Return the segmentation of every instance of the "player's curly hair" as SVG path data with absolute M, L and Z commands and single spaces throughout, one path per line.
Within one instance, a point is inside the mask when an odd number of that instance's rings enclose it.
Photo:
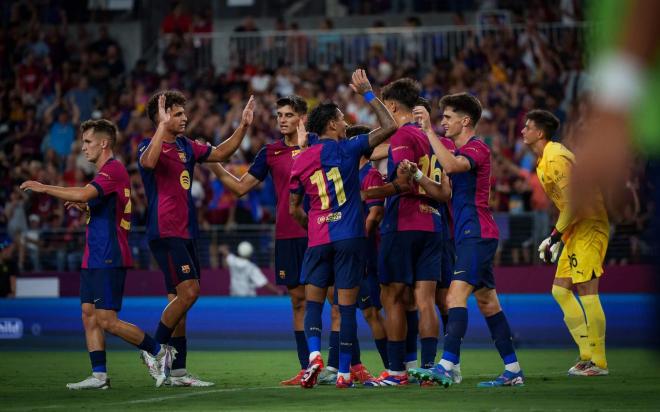
M 324 133 L 328 123 L 332 120 L 338 119 L 338 105 L 333 102 L 326 102 L 320 104 L 309 113 L 306 128 L 308 132 L 316 134 L 320 136 Z
M 301 97 L 297 95 L 288 95 L 281 98 L 277 100 L 276 105 L 278 108 L 283 107 L 288 105 L 292 108 L 294 112 L 300 115 L 306 114 L 308 109 L 306 101 Z
M 555 135 L 560 126 L 560 122 L 558 118 L 552 113 L 546 110 L 536 109 L 528 112 L 525 117 L 525 120 L 529 120 L 533 121 L 538 128 L 544 132 L 544 136 L 547 140 L 551 140 Z
M 411 111 L 417 103 L 421 92 L 421 85 L 416 81 L 410 78 L 402 78 L 391 83 L 383 87 L 381 91 L 381 96 L 383 101 L 388 100 L 393 100 L 399 103 Z
M 478 99 L 472 95 L 464 92 L 444 96 L 440 101 L 440 106 L 444 108 L 450 107 L 456 112 L 467 115 L 470 119 L 473 127 L 475 127 L 480 119 L 482 112 L 482 106 Z
M 149 118 L 154 124 L 158 124 L 158 98 L 164 93 L 166 98 L 165 103 L 165 109 L 170 108 L 175 105 L 181 106 L 185 106 L 187 100 L 185 96 L 180 91 L 174 90 L 167 90 L 163 91 L 160 91 L 151 96 L 147 104 L 147 113 Z
M 110 148 L 114 148 L 117 138 L 118 131 L 116 125 L 112 122 L 108 120 L 104 119 L 98 119 L 96 120 L 88 120 L 83 122 L 80 126 L 81 135 L 91 129 L 92 129 L 94 134 L 105 134 L 109 139 L 110 144 Z

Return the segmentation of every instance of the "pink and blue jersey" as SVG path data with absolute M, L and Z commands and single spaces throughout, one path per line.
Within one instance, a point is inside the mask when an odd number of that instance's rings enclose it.
M 369 189 L 383 186 L 385 183 L 383 177 L 379 171 L 372 166 L 371 162 L 367 162 L 359 171 L 360 190 L 365 191 Z M 363 202 L 364 206 L 365 219 L 368 214 L 371 207 L 378 206 L 384 206 L 384 199 L 368 199 Z
M 359 135 L 349 139 L 337 141 L 332 139 L 321 139 L 296 157 L 291 172 L 289 188 L 292 193 L 308 195 L 310 202 L 310 209 L 308 213 L 308 248 L 346 239 L 365 237 L 365 218 L 360 195 L 359 162 L 360 157 L 369 150 L 369 135 Z
M 147 233 L 149 240 L 170 237 L 189 239 L 198 238 L 198 222 L 191 192 L 195 163 L 205 162 L 213 147 L 190 140 L 184 136 L 177 136 L 175 141 L 171 143 L 163 142 L 161 152 L 157 163 L 154 169 L 146 169 L 138 162 L 148 202 L 147 215 Z M 138 155 L 140 158 L 152 139 L 145 139 L 138 145 Z
M 90 184 L 97 189 L 98 196 L 88 202 L 88 219 L 86 233 L 86 241 L 82 263 L 82 269 L 126 268 L 133 265 L 127 238 L 130 227 L 131 216 L 130 179 L 125 167 L 118 161 L 111 157 L 101 168 Z
M 499 230 L 493 218 L 489 205 L 491 162 L 489 146 L 474 136 L 465 145 L 456 150 L 455 154 L 467 158 L 472 168 L 467 172 L 452 174 L 451 178 L 453 191 L 452 198 L 452 205 L 455 239 L 457 243 L 464 239 L 473 238 L 499 238 Z
M 291 171 L 295 156 L 300 152 L 300 146 L 290 146 L 286 145 L 283 138 L 275 142 L 266 145 L 259 151 L 252 164 L 248 172 L 258 180 L 263 181 L 266 177 L 268 173 L 270 173 L 274 184 L 276 196 L 276 208 L 275 235 L 276 239 L 307 238 L 307 232 L 293 219 L 289 213 L 289 179 L 291 175 Z M 314 136 L 313 140 L 316 141 L 316 135 L 309 135 Z
M 442 232 L 445 226 L 439 203 L 425 195 L 422 188 L 414 181 L 412 191 L 391 196 L 387 198 L 384 217 L 381 227 L 381 233 L 409 231 Z M 441 174 L 441 168 L 426 136 L 416 123 L 407 123 L 399 128 L 391 138 L 388 156 L 388 180 L 392 181 L 396 179 L 397 168 L 400 162 L 406 159 L 417 164 L 424 173 L 431 178 L 439 181 Z

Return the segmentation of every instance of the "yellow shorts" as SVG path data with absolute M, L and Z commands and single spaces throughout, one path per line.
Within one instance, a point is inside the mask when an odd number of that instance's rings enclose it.
M 583 221 L 577 223 L 571 230 L 564 239 L 565 243 L 559 259 L 556 275 L 557 278 L 571 278 L 574 284 L 586 282 L 590 280 L 593 275 L 600 277 L 603 273 L 603 263 L 607 249 L 609 237 L 609 226 L 602 222 L 592 221 Z

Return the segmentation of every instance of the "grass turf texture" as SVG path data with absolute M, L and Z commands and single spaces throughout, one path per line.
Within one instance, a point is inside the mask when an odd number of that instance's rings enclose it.
M 660 406 L 660 369 L 656 367 L 658 358 L 653 352 L 637 349 L 614 349 L 608 351 L 611 376 L 588 378 L 566 376 L 566 370 L 574 363 L 574 352 L 569 350 L 530 350 L 519 350 L 519 358 L 526 374 L 526 386 L 517 388 L 482 389 L 476 387 L 477 382 L 495 377 L 503 368 L 495 350 L 464 350 L 462 357 L 463 383 L 446 389 L 441 387 L 421 388 L 416 385 L 399 388 L 363 388 L 340 390 L 330 386 L 319 386 L 311 390 L 304 390 L 298 387 L 279 387 L 278 382 L 295 374 L 295 353 L 282 351 L 216 352 L 193 352 L 188 355 L 189 369 L 204 379 L 215 381 L 217 386 L 207 388 L 157 388 L 134 351 L 108 351 L 108 366 L 112 386 L 111 390 L 70 391 L 65 388 L 66 383 L 81 380 L 90 374 L 88 356 L 83 352 L 3 352 L 0 378 L 0 411 L 23 410 L 216 410 L 302 410 L 398 410 L 610 410 L 657 410 Z M 361 358 L 374 374 L 380 373 L 380 362 L 375 351 L 366 351 Z

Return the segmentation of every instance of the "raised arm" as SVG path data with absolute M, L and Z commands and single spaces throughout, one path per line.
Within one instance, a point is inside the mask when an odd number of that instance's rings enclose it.
M 260 181 L 247 171 L 241 178 L 238 178 L 218 163 L 210 163 L 205 165 L 215 174 L 225 187 L 231 191 L 235 196 L 241 197 L 258 185 Z
M 431 126 L 429 112 L 422 106 L 416 106 L 413 110 L 413 114 L 415 118 L 420 124 L 428 139 L 439 161 L 447 174 L 458 173 L 470 171 L 471 167 L 470 161 L 466 157 L 452 154 L 440 141 Z
M 90 184 L 83 187 L 63 187 L 59 186 L 45 185 L 36 181 L 27 181 L 20 185 L 20 189 L 26 191 L 30 190 L 36 193 L 44 193 L 66 201 L 80 203 L 85 203 L 92 199 L 96 198 L 99 194 L 96 188 Z
M 361 200 L 382 199 L 401 193 L 407 192 L 411 190 L 410 178 L 408 173 L 401 170 L 397 169 L 397 177 L 391 182 L 381 186 L 372 188 L 361 192 Z
M 355 92 L 361 94 L 370 105 L 374 111 L 378 120 L 380 127 L 373 130 L 369 133 L 369 145 L 373 148 L 379 145 L 392 135 L 397 129 L 397 125 L 392 115 L 380 100 L 374 94 L 372 88 L 365 71 L 361 69 L 357 69 L 352 75 L 352 81 L 350 85 L 351 89 Z
M 154 135 L 141 155 L 139 155 L 139 161 L 143 168 L 148 169 L 154 169 L 158 162 L 162 148 L 163 140 L 166 133 L 166 124 L 171 118 L 170 109 L 165 110 L 166 94 L 161 94 L 158 99 L 158 126 Z
M 225 161 L 230 158 L 239 147 L 249 128 L 253 120 L 254 115 L 255 101 L 253 96 L 250 97 L 242 113 L 241 122 L 239 126 L 230 137 L 212 150 L 207 159 L 206 162 L 216 162 Z

